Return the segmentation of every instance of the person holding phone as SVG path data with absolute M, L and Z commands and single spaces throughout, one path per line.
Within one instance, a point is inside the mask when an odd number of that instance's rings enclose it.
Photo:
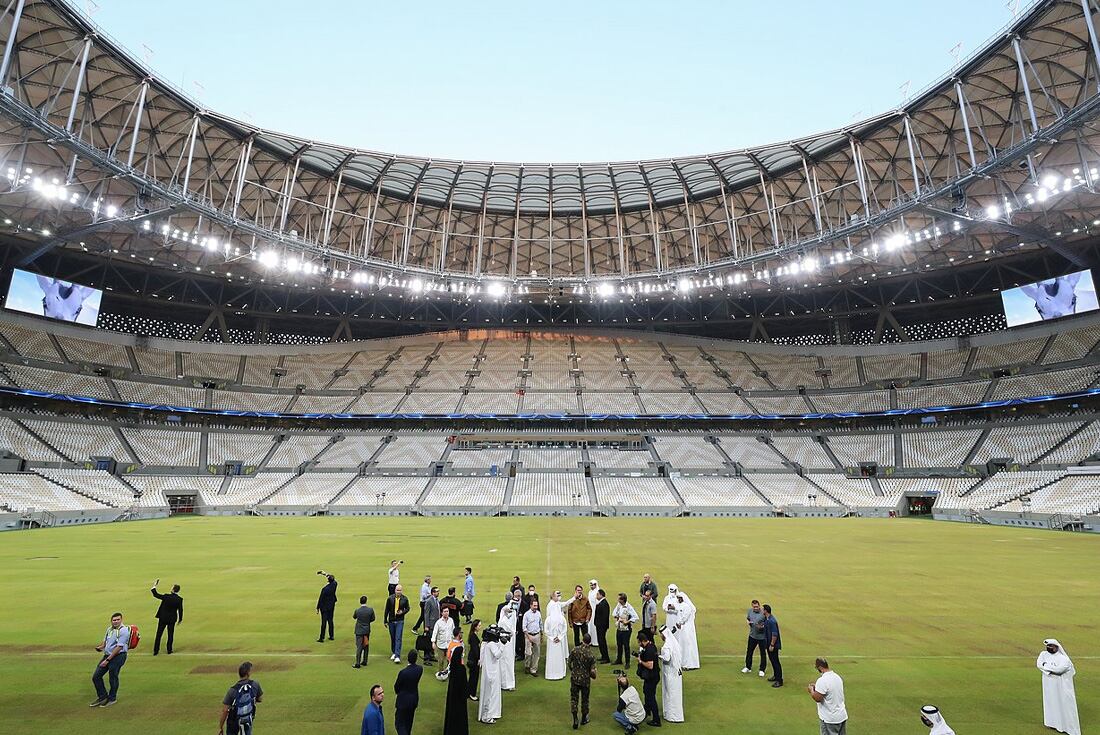
M 393 595 L 396 587 L 400 584 L 400 572 L 399 567 L 405 562 L 402 560 L 398 560 L 391 560 L 391 564 L 388 573 L 388 595 Z
M 179 595 L 180 585 L 173 585 L 171 592 L 167 594 L 158 593 L 159 577 L 151 589 L 152 596 L 161 601 L 156 615 L 158 626 L 154 643 L 153 656 L 158 656 L 163 633 L 167 630 L 167 637 L 166 654 L 173 654 L 174 632 L 175 625 L 183 623 L 183 598 Z

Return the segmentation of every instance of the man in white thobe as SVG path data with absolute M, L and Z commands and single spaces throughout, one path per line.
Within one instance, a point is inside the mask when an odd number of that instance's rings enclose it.
M 665 615 L 665 625 L 671 629 L 676 625 L 678 613 L 678 600 L 677 602 L 678 586 L 671 583 L 668 587 L 668 593 L 662 602 L 661 608 Z
M 1073 680 L 1075 669 L 1066 651 L 1056 639 L 1048 639 L 1044 641 L 1045 649 L 1038 657 L 1036 666 L 1042 673 L 1042 685 L 1045 726 L 1068 735 L 1080 735 L 1081 731 Z
M 921 719 L 924 724 L 930 728 L 929 735 L 955 735 L 955 732 L 948 726 L 938 708 L 932 705 L 924 705 L 921 710 Z
M 672 630 L 676 637 L 681 649 L 682 659 L 682 666 L 684 670 L 692 670 L 700 668 L 700 662 L 695 622 L 696 608 L 688 596 L 680 589 L 677 594 L 677 621 Z
M 659 653 L 661 661 L 661 677 L 662 711 L 665 721 L 672 722 L 684 722 L 682 695 L 682 668 L 681 649 L 676 637 L 665 626 L 659 630 L 662 640 L 662 647 Z
M 593 615 L 588 622 L 588 632 L 594 646 L 598 639 L 597 632 L 594 621 L 594 614 L 596 606 L 598 602 L 597 597 L 597 592 L 599 588 L 599 584 L 597 580 L 591 579 L 589 583 L 590 588 L 587 595 Z
M 500 675 L 500 661 L 504 658 L 506 652 L 508 660 L 512 658 L 511 652 L 506 650 L 504 646 L 498 641 L 484 641 L 481 648 L 480 698 L 478 702 L 478 721 L 491 725 L 496 719 L 501 717 L 501 703 L 502 699 Z
M 500 663 L 501 677 L 501 689 L 505 691 L 515 691 L 515 660 L 514 653 L 508 651 L 513 655 L 508 655 L 501 659 Z M 511 605 L 505 605 L 501 610 L 500 617 L 497 622 L 497 626 L 502 630 L 511 633 L 510 642 L 515 639 L 516 631 L 516 609 Z
M 557 680 L 565 678 L 568 653 L 567 633 L 568 627 L 563 608 L 568 604 L 561 601 L 561 591 L 555 591 L 547 605 L 544 628 L 546 639 L 546 653 L 545 676 L 548 680 Z

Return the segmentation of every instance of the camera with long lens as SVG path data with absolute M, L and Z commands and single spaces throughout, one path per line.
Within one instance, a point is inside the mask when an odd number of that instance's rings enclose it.
M 498 642 L 505 644 L 511 640 L 512 634 L 508 631 L 496 625 L 491 625 L 483 631 L 482 640 L 486 642 Z
M 617 677 L 624 676 L 628 676 L 627 670 L 623 669 L 613 669 L 612 672 L 613 676 Z

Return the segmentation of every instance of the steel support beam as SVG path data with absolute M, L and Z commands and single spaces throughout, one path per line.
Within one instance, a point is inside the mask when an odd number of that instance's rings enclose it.
M 78 74 L 73 89 L 73 94 L 66 122 L 65 131 L 71 133 L 76 110 L 80 96 L 80 91 L 83 84 L 89 55 L 92 45 L 92 38 L 89 36 L 85 38 Z
M 0 66 L 0 87 L 6 87 L 8 73 L 11 61 L 16 44 L 18 31 L 25 4 L 25 0 L 18 0 L 13 16 L 12 25 Z

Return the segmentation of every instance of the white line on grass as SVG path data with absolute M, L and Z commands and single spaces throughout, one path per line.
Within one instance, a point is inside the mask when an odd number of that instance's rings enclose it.
M 830 658 L 837 660 L 855 659 L 860 660 L 868 659 L 889 661 L 902 660 L 1016 660 L 1027 657 L 1031 654 L 1013 655 L 895 655 L 882 656 L 830 654 Z M 299 653 L 283 651 L 274 651 L 269 653 L 257 652 L 253 656 L 280 656 L 291 655 L 295 657 L 326 658 L 346 658 L 348 654 L 324 653 Z M 177 658 L 188 657 L 198 658 L 211 657 L 220 657 L 239 658 L 244 654 L 237 652 L 214 651 L 216 652 L 176 652 L 170 655 Z M 20 653 L 20 657 L 89 657 L 86 652 L 39 651 Z M 725 659 L 740 660 L 744 656 L 723 654 L 704 654 L 699 657 L 705 659 Z M 1089 660 L 1100 660 L 1100 656 L 1074 656 L 1074 659 Z M 788 661 L 793 656 L 787 655 Z

